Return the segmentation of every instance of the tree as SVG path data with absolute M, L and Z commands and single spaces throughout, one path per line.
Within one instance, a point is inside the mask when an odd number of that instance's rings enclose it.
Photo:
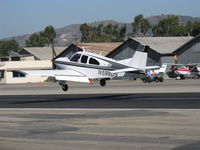
M 196 36 L 200 34 L 200 22 L 194 22 L 193 25 L 191 33 L 192 36 Z
M 53 62 L 56 56 L 56 53 L 54 47 L 54 40 L 56 37 L 56 33 L 54 27 L 50 25 L 50 26 L 45 27 L 45 28 L 44 32 L 41 32 L 42 38 L 43 36 L 45 40 L 48 45 L 51 45 L 52 51 L 52 60 Z
M 91 29 L 88 24 L 85 23 L 80 26 L 80 30 L 82 33 L 82 37 L 81 41 L 86 42 L 88 42 L 90 37 L 90 34 L 91 30 L 90 32 Z
M 119 33 L 119 39 L 123 39 L 125 37 L 126 33 L 126 27 L 127 29 L 126 25 L 124 25 L 120 28 Z
M 84 42 L 119 42 L 123 41 L 126 34 L 126 25 L 124 25 L 121 27 L 120 27 L 117 25 L 110 24 L 106 25 L 100 24 L 97 26 L 91 26 L 85 23 L 80 26 L 80 30 L 82 34 L 82 38 L 81 41 Z
M 141 35 L 145 36 L 148 31 L 151 27 L 150 24 L 147 19 L 143 18 L 143 16 L 144 15 L 140 14 L 136 16 L 135 15 L 134 22 L 132 22 L 132 29 L 134 34 Z
M 154 25 L 153 29 L 152 30 L 152 31 L 155 37 L 156 36 L 176 36 L 176 29 L 181 28 L 176 26 L 179 26 L 179 20 L 178 16 L 170 15 L 172 16 L 169 16 L 166 18 L 160 20 L 158 24 Z
M 45 39 L 46 38 L 42 36 L 41 33 L 35 33 L 31 35 L 27 41 L 26 39 L 26 47 L 44 47 L 46 43 Z
M 14 51 L 17 52 L 20 48 L 18 42 L 16 40 L 12 39 L 13 40 L 1 41 L 0 42 L 0 55 L 3 56 L 8 56 L 10 51 Z

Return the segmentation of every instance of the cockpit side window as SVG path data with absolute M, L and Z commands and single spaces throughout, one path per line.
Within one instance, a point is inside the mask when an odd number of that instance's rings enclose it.
M 87 63 L 88 56 L 84 55 L 82 55 L 81 59 L 81 63 Z
M 70 60 L 70 61 L 77 62 L 80 58 L 81 54 L 75 54 Z
M 90 58 L 89 63 L 90 64 L 99 65 L 100 64 L 96 59 L 92 58 Z

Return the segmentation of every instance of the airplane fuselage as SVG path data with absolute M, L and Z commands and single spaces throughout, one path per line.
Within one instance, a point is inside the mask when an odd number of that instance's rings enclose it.
M 81 57 L 77 59 L 75 59 L 75 58 L 77 54 L 74 55 L 70 58 L 62 57 L 64 58 L 59 58 L 55 60 L 56 67 L 63 70 L 75 70 L 91 79 L 91 80 L 96 79 L 118 79 L 126 77 L 129 78 L 133 78 L 138 75 L 137 74 L 124 72 L 116 73 L 112 73 L 111 71 L 118 69 L 122 69 L 125 65 L 122 63 L 120 64 L 108 58 L 100 57 L 95 56 L 97 55 L 85 55 L 84 53 L 78 57 Z M 82 59 L 87 56 L 87 60 Z

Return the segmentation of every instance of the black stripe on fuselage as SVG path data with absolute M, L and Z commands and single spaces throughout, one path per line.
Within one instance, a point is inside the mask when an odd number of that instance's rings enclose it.
M 108 70 L 112 70 L 110 71 L 115 70 L 118 68 L 102 67 L 104 66 L 93 65 L 80 63 L 74 62 L 67 62 L 59 61 L 55 61 L 56 64 L 70 65 L 73 66 L 81 67 L 90 68 L 97 69 Z

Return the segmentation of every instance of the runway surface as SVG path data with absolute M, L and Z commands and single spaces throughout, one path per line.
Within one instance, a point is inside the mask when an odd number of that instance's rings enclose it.
M 111 94 L 82 94 L 58 95 L 60 94 L 54 95 L 22 95 L 0 96 L 0 108 L 158 108 L 179 109 L 200 109 L 200 93 L 142 93 L 136 94 L 124 93 L 118 94 L 120 93 L 113 93 Z
M 156 109 L 152 110 L 144 109 L 131 109 L 127 110 L 105 109 L 31 109 L 21 109 L 0 109 L 0 149 L 3 150 L 55 150 L 93 150 L 91 149 L 100 150 L 117 150 L 115 149 L 124 150 L 200 150 L 200 122 L 199 118 L 200 114 L 200 110 L 182 110 Z
M 63 92 L 58 84 L 54 83 L 36 84 L 24 84 L 0 85 L 0 149 L 11 150 L 36 150 L 34 149 L 63 150 L 67 149 L 74 150 L 86 150 L 90 149 L 103 150 L 101 149 L 110 150 L 120 149 L 131 150 L 135 149 L 138 150 L 200 150 L 200 122 L 199 118 L 200 114 L 200 80 L 186 80 L 182 81 L 172 80 L 168 80 L 163 83 L 155 83 L 145 84 L 138 81 L 111 81 L 104 87 L 100 87 L 98 83 L 91 85 L 76 83 L 69 83 L 70 88 L 68 92 Z

